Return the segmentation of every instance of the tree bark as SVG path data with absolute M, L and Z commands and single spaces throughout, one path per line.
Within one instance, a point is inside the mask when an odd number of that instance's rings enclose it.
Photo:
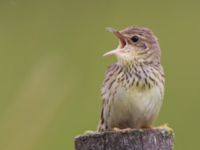
M 145 129 L 133 130 L 116 132 L 112 131 L 113 132 L 108 132 L 98 133 L 96 132 L 79 136 L 75 138 L 75 150 L 172 150 L 173 147 L 174 135 L 173 131 L 164 128 L 162 129 Z

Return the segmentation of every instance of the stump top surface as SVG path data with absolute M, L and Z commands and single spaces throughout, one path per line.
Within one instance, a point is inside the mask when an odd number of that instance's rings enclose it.
M 87 133 L 85 133 L 81 135 L 76 136 L 75 139 L 83 138 L 98 137 L 104 136 L 107 135 L 130 135 L 134 134 L 132 135 L 142 134 L 149 133 L 162 134 L 164 136 L 174 136 L 174 132 L 171 130 L 165 129 L 167 128 L 163 128 L 161 129 L 135 129 L 123 131 L 110 131 L 102 132 L 90 131 Z
M 75 138 L 75 149 L 78 150 L 171 150 L 173 146 L 174 132 L 165 128 L 161 128 L 163 129 L 140 129 L 136 130 L 136 129 L 125 131 L 121 131 L 115 132 L 117 131 L 101 132 L 96 132 L 80 135 L 76 137 Z

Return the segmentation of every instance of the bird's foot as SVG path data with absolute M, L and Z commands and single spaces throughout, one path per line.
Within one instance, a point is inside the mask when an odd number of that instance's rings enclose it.
M 141 129 L 154 129 L 157 128 L 151 125 L 145 125 L 141 127 L 143 128 Z
M 111 130 L 116 131 L 118 132 L 119 131 L 129 131 L 133 129 L 129 128 L 121 129 L 116 127 Z

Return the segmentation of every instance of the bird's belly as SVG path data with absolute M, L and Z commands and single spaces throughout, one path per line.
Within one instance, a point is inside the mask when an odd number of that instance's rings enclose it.
M 134 89 L 129 89 L 129 90 L 122 88 L 124 87 L 118 88 L 113 100 L 112 105 L 110 112 L 110 116 L 108 120 L 108 123 L 110 127 L 129 128 L 141 128 L 142 126 L 146 126 L 151 124 L 158 114 L 162 103 L 162 92 L 158 86 L 155 86 L 150 89 L 144 90 L 138 89 L 140 90 Z

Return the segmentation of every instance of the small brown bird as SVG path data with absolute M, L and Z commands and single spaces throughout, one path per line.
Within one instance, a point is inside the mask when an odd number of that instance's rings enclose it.
M 108 28 L 109 31 L 113 33 L 119 40 L 119 45 L 116 49 L 104 54 L 104 56 L 111 55 L 115 55 L 117 58 L 117 62 L 113 64 L 108 67 L 105 79 L 102 88 L 101 93 L 103 102 L 102 107 L 101 117 L 98 128 L 98 132 L 109 131 L 116 129 L 121 130 L 132 128 L 130 129 L 146 128 L 150 127 L 158 115 L 163 101 L 164 89 L 164 83 L 165 81 L 163 68 L 160 61 L 161 53 L 160 47 L 157 39 L 151 30 L 147 28 L 139 27 L 128 27 L 123 30 L 119 31 L 112 28 Z

